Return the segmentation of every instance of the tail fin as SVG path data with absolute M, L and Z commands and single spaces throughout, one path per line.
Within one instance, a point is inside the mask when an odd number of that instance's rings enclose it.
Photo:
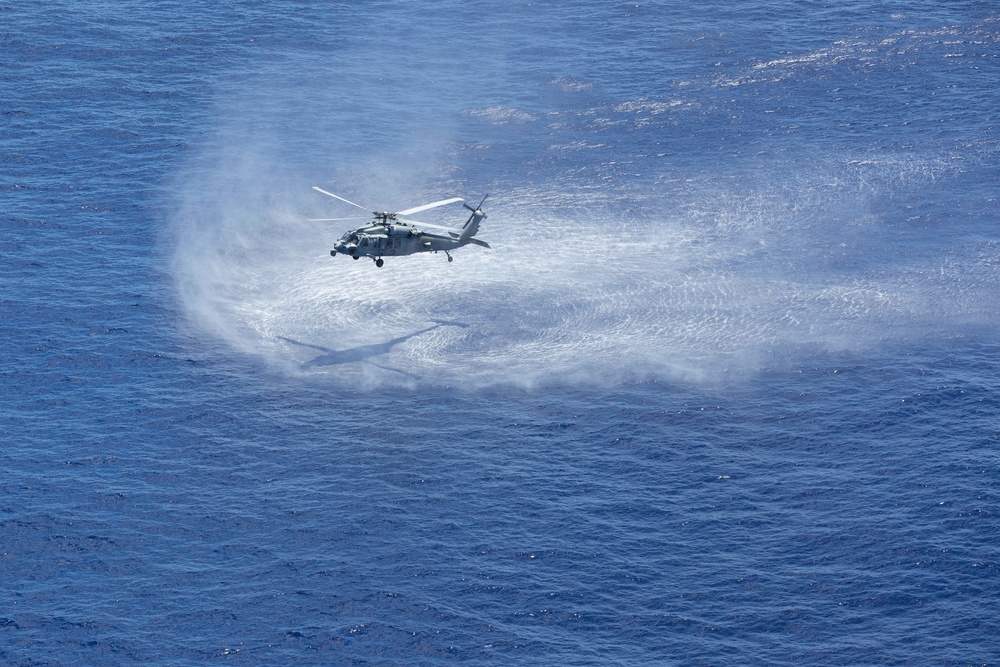
M 481 210 L 481 206 L 489 195 L 487 194 L 476 208 L 473 208 L 467 204 L 462 204 L 467 208 L 473 212 L 470 217 L 462 228 L 459 238 L 460 241 L 469 241 L 478 232 L 480 222 L 488 216 Z

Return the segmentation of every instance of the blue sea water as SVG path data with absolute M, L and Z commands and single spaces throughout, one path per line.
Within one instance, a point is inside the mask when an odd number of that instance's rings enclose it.
M 1000 12 L 992 2 L 438 2 L 79 2 L 0 5 L 0 336 L 0 663 L 7 665 L 347 665 L 418 664 L 699 665 L 995 665 L 1000 663 L 1000 334 Z M 481 237 L 493 246 L 372 263 L 328 255 L 348 224 L 307 222 L 354 211 L 310 189 L 313 184 L 378 209 L 396 210 L 453 195 L 486 202 Z M 439 208 L 427 221 L 455 225 L 462 212 Z

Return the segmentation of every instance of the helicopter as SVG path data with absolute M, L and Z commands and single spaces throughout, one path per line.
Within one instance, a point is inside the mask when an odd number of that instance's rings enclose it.
M 474 238 L 479 229 L 480 222 L 487 217 L 481 208 L 488 195 L 474 209 L 461 198 L 455 197 L 395 212 L 372 211 L 374 218 L 370 224 L 347 232 L 342 236 L 330 252 L 331 256 L 339 254 L 349 255 L 356 260 L 363 256 L 373 259 L 377 267 L 382 267 L 384 263 L 383 257 L 409 255 L 421 252 L 445 252 L 450 263 L 454 260 L 450 252 L 471 243 L 489 249 L 490 245 L 484 241 Z M 421 222 L 403 217 L 462 201 L 463 206 L 472 212 L 462 228 L 453 228 Z M 366 211 L 370 209 L 313 185 L 314 190 Z M 326 222 L 365 219 L 354 217 L 352 218 L 308 219 L 312 222 Z M 427 229 L 440 230 L 433 233 Z

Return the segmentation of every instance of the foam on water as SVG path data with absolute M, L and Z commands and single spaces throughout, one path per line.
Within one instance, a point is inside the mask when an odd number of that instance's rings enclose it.
M 989 294 L 997 285 L 997 247 L 986 243 L 947 254 L 910 249 L 910 258 L 893 257 L 894 241 L 864 201 L 872 187 L 891 188 L 898 179 L 929 180 L 936 167 L 925 162 L 903 165 L 892 162 L 804 170 L 765 190 L 733 189 L 702 181 L 623 195 L 593 197 L 525 184 L 491 198 L 480 235 L 495 249 L 463 248 L 449 264 L 443 254 L 390 258 L 381 270 L 366 259 L 330 258 L 327 249 L 348 223 L 308 224 L 305 217 L 327 205 L 306 184 L 255 179 L 250 172 L 210 191 L 229 195 L 190 205 L 176 260 L 180 284 L 191 317 L 212 333 L 291 372 L 318 355 L 315 347 L 343 351 L 404 338 L 365 361 L 309 365 L 308 371 L 364 382 L 469 384 L 560 382 L 617 382 L 645 378 L 711 380 L 818 351 L 867 349 L 889 340 L 927 336 L 995 314 Z M 356 184 L 343 182 L 338 190 L 353 198 Z M 453 322 L 419 333 L 439 320 Z
M 945 132 L 913 149 L 911 123 L 935 131 L 948 107 L 916 92 L 901 110 L 898 141 L 888 120 L 854 112 L 880 91 L 878 72 L 919 71 L 919 57 L 939 61 L 957 45 L 984 45 L 990 30 L 974 28 L 864 33 L 779 58 L 750 60 L 667 87 L 660 95 L 604 100 L 589 80 L 558 75 L 547 80 L 555 101 L 529 110 L 491 100 L 427 97 L 369 127 L 360 108 L 381 95 L 356 93 L 345 103 L 336 90 L 303 117 L 288 102 L 323 94 L 279 85 L 280 92 L 229 106 L 220 134 L 207 141 L 178 182 L 184 195 L 177 219 L 175 274 L 187 312 L 201 328 L 291 373 L 308 372 L 356 383 L 425 383 L 471 386 L 549 382 L 617 383 L 658 377 L 711 382 L 825 352 L 871 350 L 881 345 L 961 333 L 996 317 L 997 247 L 988 239 L 925 209 L 949 201 L 948 186 L 990 159 L 995 145 L 954 145 Z M 493 192 L 480 234 L 494 250 L 466 246 L 449 264 L 441 254 L 387 259 L 385 268 L 328 254 L 332 244 L 351 223 L 307 223 L 305 218 L 351 215 L 356 211 L 312 192 L 314 184 L 379 209 L 397 209 L 447 196 L 480 197 L 480 187 Z M 275 152 L 274 145 L 299 141 L 304 133 L 317 142 L 297 162 Z M 853 145 L 853 131 L 877 123 L 886 128 L 880 144 Z M 799 99 L 815 99 L 822 132 L 803 131 L 811 116 L 794 110 Z M 461 224 L 463 210 L 456 208 L 431 221 Z M 409 100 L 421 93 L 418 72 L 405 83 Z M 341 74 L 362 85 L 358 62 Z M 488 171 L 499 153 L 513 169 Z M 249 135 L 232 132 L 239 126 L 263 126 Z M 919 75 L 904 85 L 922 86 Z M 263 104 L 269 115 L 249 110 Z

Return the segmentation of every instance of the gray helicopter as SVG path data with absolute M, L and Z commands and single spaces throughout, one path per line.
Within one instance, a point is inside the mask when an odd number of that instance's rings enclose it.
M 371 257 L 378 268 L 384 265 L 383 257 L 409 255 L 421 252 L 434 252 L 443 251 L 450 262 L 454 260 L 450 252 L 470 243 L 489 249 L 489 244 L 473 237 L 478 232 L 480 222 L 488 216 L 481 209 L 486 197 L 474 208 L 465 203 L 462 198 L 455 197 L 411 208 L 393 213 L 374 211 L 374 219 L 370 224 L 345 233 L 330 252 L 331 256 L 339 254 L 349 255 L 356 260 L 363 256 Z M 465 224 L 459 229 L 425 223 L 402 217 L 458 202 L 463 202 L 463 206 L 473 212 Z M 313 185 L 314 190 L 366 211 L 370 209 Z M 362 218 L 309 219 L 315 222 L 354 220 Z M 438 234 L 425 229 L 439 230 Z

